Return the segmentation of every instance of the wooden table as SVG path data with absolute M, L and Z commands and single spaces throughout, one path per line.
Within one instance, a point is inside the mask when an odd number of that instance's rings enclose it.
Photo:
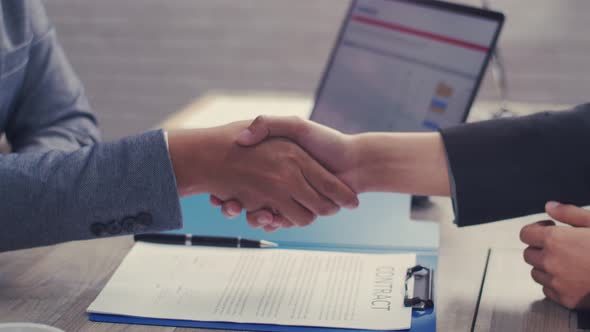
M 530 268 L 522 261 L 522 245 L 517 238 L 521 226 L 547 217 L 541 215 L 461 229 L 454 226 L 451 206 L 448 198 L 434 198 L 428 207 L 413 211 L 413 216 L 420 218 L 440 221 L 441 241 L 437 286 L 438 331 L 577 331 L 569 326 L 572 319 L 569 311 L 544 299 L 540 287 L 533 282 L 529 275 Z M 194 329 L 109 324 L 89 322 L 85 310 L 98 294 L 132 245 L 130 236 L 106 239 L 67 243 L 54 246 L 9 252 L 0 254 L 0 322 L 26 321 L 48 324 L 69 331 L 194 331 Z M 276 109 L 276 103 L 282 105 L 283 112 L 306 112 L 305 108 L 312 104 L 308 99 L 297 96 L 279 97 L 264 95 L 251 95 L 245 99 L 210 96 L 192 105 L 164 123 L 167 129 L 202 125 L 199 121 L 224 108 L 243 105 L 243 117 L 252 118 L 253 108 L 264 109 L 261 99 L 268 98 L 270 107 Z M 493 105 L 480 104 L 480 108 L 493 108 Z

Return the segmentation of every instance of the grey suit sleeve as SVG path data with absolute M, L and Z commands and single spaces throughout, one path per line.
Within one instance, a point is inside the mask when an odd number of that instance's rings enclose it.
M 7 43 L 14 42 L 22 45 L 11 59 L 20 63 L 20 54 L 26 58 L 24 77 L 15 98 L 10 99 L 3 107 L 10 112 L 5 130 L 14 152 L 0 157 L 0 251 L 11 250 L 98 237 L 167 230 L 181 227 L 181 217 L 174 173 L 162 131 L 155 131 L 109 143 L 98 143 L 99 133 L 81 84 L 68 62 L 52 28 L 49 24 L 40 1 L 14 1 L 1 3 L 4 27 L 0 27 Z
M 441 130 L 451 174 L 453 199 L 456 221 L 459 226 L 473 225 L 543 212 L 545 203 L 551 200 L 583 206 L 590 204 L 590 160 L 588 153 L 590 149 L 590 104 L 585 104 L 568 111 L 552 112 L 545 112 L 523 117 L 494 120 L 463 125 Z
M 150 231 L 159 231 L 181 227 L 181 217 L 175 180 L 162 131 L 155 131 L 109 143 L 98 143 L 72 151 L 57 151 L 17 153 L 0 156 L 0 210 L 3 216 L 0 220 L 0 251 L 10 250 L 77 240 Z
M 6 128 L 6 135 L 14 152 L 42 151 L 51 149 L 74 150 L 82 146 L 96 143 L 100 138 L 95 118 L 91 111 L 82 84 L 73 70 L 57 38 L 55 30 L 50 23 L 40 1 L 27 1 L 20 3 L 12 3 L 6 8 L 12 16 L 24 16 L 24 28 L 27 32 L 14 33 L 19 37 L 24 35 L 31 40 L 27 53 L 28 57 L 23 82 L 16 97 L 10 105 L 12 110 Z M 20 28 L 22 24 L 13 24 Z

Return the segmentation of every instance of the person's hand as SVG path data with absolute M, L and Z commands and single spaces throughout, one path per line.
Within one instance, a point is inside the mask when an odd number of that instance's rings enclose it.
M 236 142 L 244 146 L 252 146 L 272 137 L 280 137 L 288 139 L 296 143 L 300 146 L 329 170 L 345 181 L 351 188 L 356 189 L 354 179 L 357 174 L 355 167 L 358 160 L 357 151 L 353 148 L 354 142 L 353 136 L 344 134 L 336 130 L 302 118 L 294 116 L 284 117 L 263 115 L 258 117 L 237 137 Z
M 313 122 L 304 120 L 298 117 L 258 116 L 247 129 L 241 132 L 236 141 L 243 146 L 253 146 L 271 137 L 283 137 L 295 142 L 355 191 L 357 191 L 357 180 L 359 172 L 356 170 L 358 158 L 353 147 L 354 142 L 351 136 Z M 265 230 L 272 231 L 282 227 L 290 227 L 289 223 L 282 215 L 273 214 L 267 210 L 249 211 L 247 217 L 251 225 L 268 225 Z M 225 217 L 233 218 L 240 214 L 243 207 L 239 200 L 224 200 L 212 194 L 210 201 L 215 206 L 220 206 Z
M 546 206 L 546 212 L 554 219 L 575 227 L 561 226 L 555 226 L 554 221 L 541 221 L 537 223 L 525 226 L 521 231 L 520 236 L 521 240 L 529 246 L 524 252 L 524 260 L 533 267 L 531 274 L 533 279 L 543 287 L 543 291 L 546 296 L 570 309 L 590 309 L 590 211 L 571 205 L 560 204 L 555 202 L 548 202 Z
M 305 226 L 312 222 L 317 215 L 330 215 L 336 213 L 340 206 L 354 207 L 359 203 L 356 194 L 336 177 L 319 164 L 297 145 L 282 139 L 271 139 L 252 147 L 238 146 L 235 142 L 235 137 L 246 128 L 246 123 L 240 122 L 221 127 L 169 133 L 169 148 L 180 194 L 184 195 L 202 192 L 208 192 L 222 200 L 236 200 L 249 211 L 267 209 L 282 217 L 282 221 L 298 226 Z

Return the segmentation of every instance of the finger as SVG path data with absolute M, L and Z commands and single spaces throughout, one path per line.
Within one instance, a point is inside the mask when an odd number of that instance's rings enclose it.
M 541 249 L 530 247 L 528 247 L 524 250 L 523 255 L 524 259 L 526 263 L 532 266 L 537 269 L 544 271 L 545 271 L 545 269 L 543 261 L 543 252 Z
M 272 228 L 290 228 L 296 226 L 291 221 L 280 215 L 275 215 L 270 211 L 266 209 L 262 209 L 256 211 L 248 212 L 245 217 L 252 223 L 257 223 L 258 225 L 263 227 L 268 226 L 272 226 Z
M 283 203 L 278 207 L 279 213 L 292 222 L 297 226 L 301 227 L 306 226 L 310 224 L 315 220 L 317 216 L 302 205 L 294 199 L 291 199 L 284 203 Z
M 560 303 L 560 297 L 558 292 L 552 288 L 548 287 L 544 286 L 546 287 L 543 287 L 543 292 L 547 298 L 548 298 L 557 303 Z
M 305 176 L 302 174 L 300 185 L 296 189 L 292 189 L 292 197 L 303 206 L 316 215 L 325 216 L 333 215 L 339 211 L 340 207 L 314 189 Z M 318 165 L 318 169 L 322 167 Z
M 547 203 L 545 207 L 547 213 L 553 218 L 561 222 L 571 225 L 575 227 L 590 227 L 590 211 L 573 205 L 565 204 L 561 204 L 557 202 L 552 202 Z
M 242 206 L 239 202 L 234 200 L 230 200 L 222 203 L 222 207 L 221 209 L 224 216 L 229 219 L 234 218 L 240 215 L 242 210 Z
M 210 202 L 213 206 L 218 207 L 220 207 L 223 203 L 223 201 L 215 196 L 214 195 L 210 195 Z
M 272 225 L 268 225 L 263 227 L 264 231 L 269 232 L 269 233 L 277 231 L 280 227 L 281 228 L 280 226 L 276 226 L 276 227 Z
M 283 228 L 290 228 L 295 226 L 295 224 L 283 216 L 281 215 L 274 215 L 274 221 L 275 225 L 277 225 Z
M 260 224 L 255 220 L 253 219 L 248 219 L 247 217 L 247 222 L 250 227 L 255 228 L 260 228 L 264 226 Z
M 532 277 L 534 281 L 543 286 L 547 287 L 551 287 L 551 285 L 553 277 L 549 274 L 539 269 L 535 268 L 534 267 L 531 271 L 531 277 Z
M 547 234 L 550 230 L 549 227 L 555 225 L 552 221 L 545 220 L 539 222 L 528 225 L 523 227 L 520 232 L 520 238 L 522 242 L 531 246 L 539 248 L 543 248 L 544 244 Z
M 265 209 L 261 209 L 256 211 L 248 212 L 246 215 L 247 220 L 252 223 L 258 224 L 260 226 L 265 226 L 270 225 L 274 222 L 274 218 L 273 213 Z
M 339 179 L 316 162 L 310 158 L 309 162 L 302 164 L 302 173 L 306 180 L 313 189 L 339 207 L 344 207 L 352 209 L 357 208 L 359 204 L 357 194 L 353 191 Z M 334 211 L 329 211 L 333 214 L 338 212 L 338 208 Z M 330 215 L 328 214 L 316 213 L 319 215 Z
M 295 116 L 285 117 L 262 115 L 256 118 L 238 137 L 236 141 L 238 144 L 247 146 L 254 145 L 269 137 L 285 137 L 297 142 L 301 135 L 304 135 L 307 131 L 308 125 L 305 120 Z

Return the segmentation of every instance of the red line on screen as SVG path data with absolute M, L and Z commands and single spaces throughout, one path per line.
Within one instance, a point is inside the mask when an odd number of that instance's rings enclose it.
M 457 46 L 482 52 L 488 52 L 489 48 L 485 46 L 449 37 L 424 31 L 411 28 L 397 24 L 378 20 L 358 15 L 353 15 L 352 20 L 367 24 L 392 30 L 415 35 L 420 37 L 437 41 Z

